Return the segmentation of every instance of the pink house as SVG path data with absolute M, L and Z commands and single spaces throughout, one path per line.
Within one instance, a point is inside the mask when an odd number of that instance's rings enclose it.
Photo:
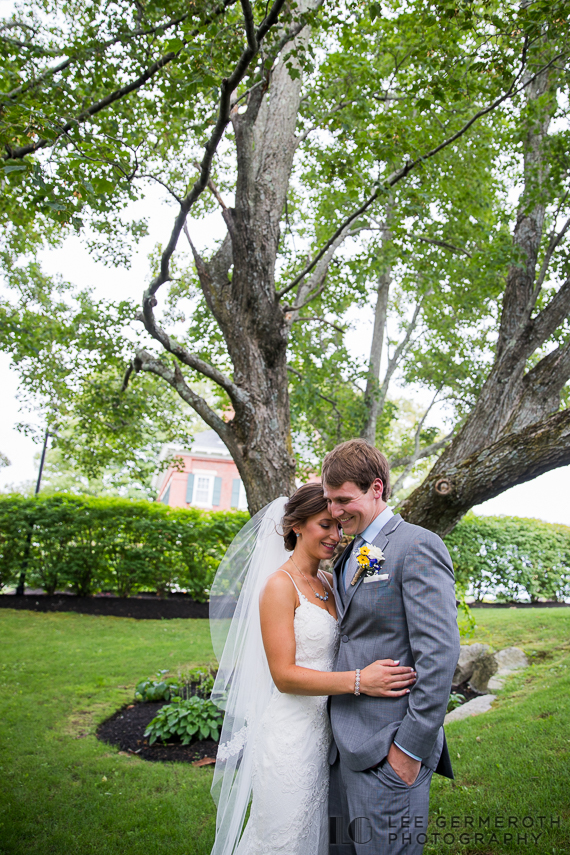
M 173 507 L 187 507 L 191 506 L 208 510 L 247 509 L 246 495 L 237 467 L 228 450 L 213 430 L 207 430 L 196 435 L 190 451 L 174 445 L 165 446 L 161 451 L 160 460 L 175 456 L 184 460 L 183 472 L 171 466 L 155 478 L 153 485 L 157 490 L 157 500 Z

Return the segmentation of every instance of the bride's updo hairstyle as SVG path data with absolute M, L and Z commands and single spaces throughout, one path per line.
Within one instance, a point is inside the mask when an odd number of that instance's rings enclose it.
M 290 498 L 284 508 L 284 514 L 281 525 L 285 548 L 290 551 L 294 550 L 297 538 L 293 530 L 294 526 L 302 525 L 312 516 L 327 511 L 328 505 L 324 495 L 322 485 L 318 483 L 308 483 L 300 487 Z

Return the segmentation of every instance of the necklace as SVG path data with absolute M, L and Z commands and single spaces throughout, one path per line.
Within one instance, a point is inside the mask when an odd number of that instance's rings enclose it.
M 309 580 L 305 575 L 300 569 L 291 555 L 291 560 L 294 565 L 298 571 L 308 583 L 316 598 L 317 598 L 324 602 L 327 602 L 329 595 L 328 591 L 325 588 L 324 583 L 321 582 L 323 585 L 324 596 L 318 593 L 313 587 Z

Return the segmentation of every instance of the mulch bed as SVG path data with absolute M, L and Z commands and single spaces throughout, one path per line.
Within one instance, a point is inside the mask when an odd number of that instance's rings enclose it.
M 92 597 L 81 597 L 66 593 L 52 595 L 31 591 L 20 597 L 14 594 L 0 594 L 0 608 L 23 609 L 44 612 L 74 612 L 102 616 L 130 617 L 136 619 L 174 619 L 178 618 L 209 619 L 209 603 L 198 603 L 186 594 L 171 594 L 165 598 L 160 598 L 153 594 L 141 594 L 131 597 L 120 597 L 108 594 L 98 594 Z M 570 607 L 570 603 L 548 602 L 538 603 L 472 603 L 470 608 L 525 608 Z M 231 617 L 231 609 L 226 616 Z
M 168 761 L 177 762 L 196 763 L 207 758 L 216 758 L 218 744 L 211 739 L 193 742 L 188 745 L 173 742 L 165 744 L 157 742 L 150 746 L 143 733 L 150 722 L 165 704 L 161 702 L 132 704 L 119 710 L 99 726 L 96 736 L 102 741 L 119 747 L 121 751 L 134 754 L 146 760 L 163 762 Z
M 0 608 L 22 609 L 44 612 L 76 612 L 89 615 L 127 617 L 139 619 L 209 618 L 209 603 L 197 603 L 188 594 L 172 594 L 165 598 L 160 598 L 152 594 L 144 594 L 131 597 L 119 597 L 105 594 L 101 594 L 90 597 L 81 597 L 65 593 L 50 595 L 34 592 L 20 596 L 9 594 L 0 595 Z

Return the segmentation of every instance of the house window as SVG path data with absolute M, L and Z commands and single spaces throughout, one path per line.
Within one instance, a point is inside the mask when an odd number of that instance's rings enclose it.
M 202 470 L 193 473 L 189 473 L 187 481 L 186 502 L 191 505 L 204 508 L 216 508 L 220 506 L 222 489 L 222 478 L 216 475 L 215 471 L 206 471 Z
M 195 484 L 194 503 L 202 505 L 211 505 L 211 488 L 213 480 L 211 477 L 198 475 L 195 480 Z

